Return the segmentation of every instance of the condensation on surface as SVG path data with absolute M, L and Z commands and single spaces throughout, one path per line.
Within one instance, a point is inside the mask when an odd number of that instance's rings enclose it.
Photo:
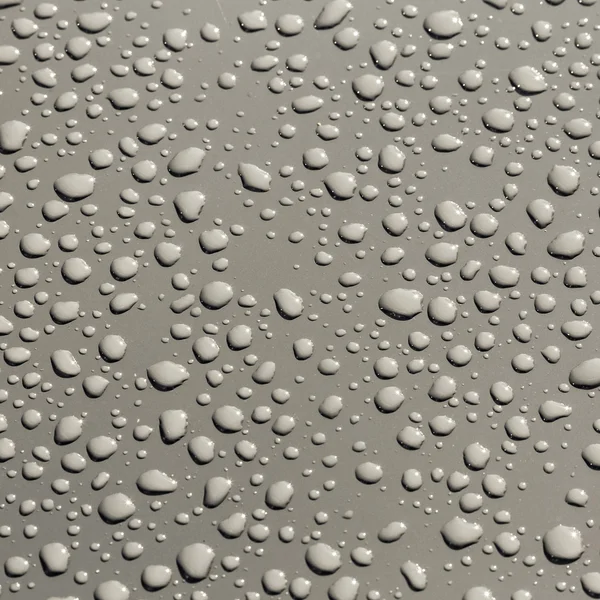
M 600 597 L 600 546 L 595 501 L 600 475 L 600 354 L 596 325 L 600 291 L 597 239 L 600 144 L 597 129 L 600 19 L 596 0 L 548 0 L 523 4 L 506 0 L 425 0 L 412 5 L 393 0 L 210 0 L 0 1 L 0 339 L 1 594 L 29 600 L 265 599 L 394 600 L 417 597 L 480 600 Z

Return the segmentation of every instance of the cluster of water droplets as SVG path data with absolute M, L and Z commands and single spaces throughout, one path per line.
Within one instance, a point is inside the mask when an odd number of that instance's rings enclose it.
M 345 600 L 448 596 L 462 600 L 529 600 L 567 591 L 600 598 L 599 546 L 590 496 L 600 469 L 600 422 L 595 413 L 600 364 L 594 316 L 600 300 L 595 239 L 600 141 L 596 139 L 598 55 L 592 51 L 597 30 L 595 0 L 546 0 L 540 7 L 500 0 L 408 4 L 329 0 L 252 3 L 237 13 L 226 0 L 188 6 L 178 0 L 146 3 L 0 0 L 0 247 L 3 252 L 0 312 L 3 388 L 0 392 L 2 591 L 44 600 L 134 600 L 140 596 L 183 599 L 288 597 Z

